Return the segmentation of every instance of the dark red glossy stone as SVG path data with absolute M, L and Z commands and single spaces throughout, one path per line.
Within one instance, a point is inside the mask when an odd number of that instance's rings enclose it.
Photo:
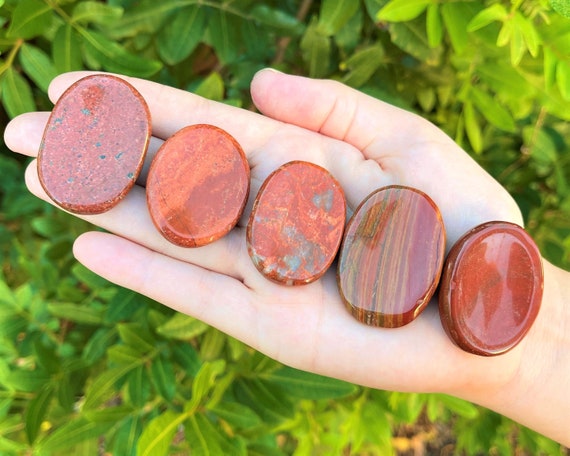
M 148 207 L 154 224 L 166 239 L 175 244 L 184 247 L 199 247 L 215 241 L 227 234 L 237 223 L 243 211 L 249 195 L 250 169 L 245 155 L 240 145 L 229 133 L 212 125 L 200 124 L 185 127 L 167 140 L 160 148 L 150 167 L 146 186 Z
M 142 96 L 128 83 L 117 77 L 101 74 L 81 79 L 67 89 L 55 105 L 47 124 L 38 155 L 38 171 L 41 184 L 50 198 L 62 208 L 77 214 L 95 214 L 105 212 L 117 204 L 133 186 L 141 170 L 151 134 L 150 112 Z
M 473 228 L 453 246 L 446 260 L 439 293 L 440 314 L 443 326 L 450 338 L 465 351 L 484 356 L 500 355 L 513 348 L 521 341 L 532 325 L 540 309 L 543 289 L 543 272 L 541 255 L 533 240 L 520 226 L 506 222 L 489 222 Z
M 409 323 L 417 317 L 428 303 L 437 287 L 443 265 L 446 234 L 441 215 L 435 203 L 422 191 L 402 186 L 389 186 L 377 190 L 361 203 L 348 223 L 340 253 L 337 278 L 340 294 L 347 308 L 356 319 L 368 325 L 384 327 L 399 327 Z
M 284 285 L 301 285 L 315 281 L 323 275 L 333 262 L 341 242 L 346 216 L 346 204 L 344 194 L 340 185 L 327 170 L 315 164 L 299 161 L 293 161 L 282 166 L 271 174 L 263 184 L 257 196 L 247 227 L 247 245 L 250 256 L 257 269 L 269 279 Z

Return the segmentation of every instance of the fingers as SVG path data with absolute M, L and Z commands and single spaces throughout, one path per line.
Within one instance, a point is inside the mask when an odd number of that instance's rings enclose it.
M 145 80 L 118 75 L 116 75 L 132 84 L 141 94 L 146 101 L 151 112 L 153 128 L 153 135 L 162 139 L 166 139 L 182 128 L 188 125 L 202 123 L 208 123 L 219 127 L 227 131 L 238 140 L 246 151 L 260 147 L 272 133 L 276 125 L 269 119 L 252 112 L 221 103 L 208 100 L 186 91 Z M 94 73 L 91 72 L 73 72 L 61 75 L 54 79 L 50 85 L 49 90 L 50 99 L 55 103 L 66 89 L 72 84 L 83 77 Z
M 216 272 L 226 274 L 240 281 L 249 283 L 263 280 L 259 275 L 249 258 L 242 228 L 237 228 L 222 239 L 206 246 L 198 248 L 184 248 L 176 246 L 163 238 L 154 225 L 147 210 L 145 191 L 139 186 L 134 186 L 127 196 L 116 206 L 103 214 L 84 216 L 77 216 L 118 235 L 145 246 L 154 251 L 179 260 L 191 263 Z M 26 184 L 32 193 L 42 199 L 53 204 L 43 189 L 39 181 L 36 162 L 34 160 L 26 170 Z
M 31 112 L 19 116 L 10 121 L 6 127 L 4 134 L 4 140 L 8 148 L 21 154 L 33 157 L 37 155 L 45 127 L 49 117 L 49 113 L 45 112 Z
M 382 143 L 385 152 L 403 150 L 418 137 L 419 129 L 430 129 L 434 131 L 438 130 L 421 118 L 394 106 L 387 104 L 335 81 L 327 80 L 317 80 L 299 76 L 293 76 L 266 69 L 257 73 L 251 84 L 251 95 L 258 109 L 267 116 L 311 130 L 348 143 L 365 153 L 372 143 Z M 369 154 L 368 158 L 377 158 Z

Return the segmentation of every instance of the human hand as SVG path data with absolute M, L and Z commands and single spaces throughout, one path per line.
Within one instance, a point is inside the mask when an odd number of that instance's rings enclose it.
M 153 135 L 145 167 L 137 185 L 120 204 L 105 214 L 82 217 L 114 234 L 89 232 L 76 239 L 74 255 L 86 266 L 111 281 L 141 293 L 175 309 L 194 316 L 239 339 L 271 357 L 294 367 L 377 388 L 404 391 L 443 392 L 483 403 L 518 382 L 525 363 L 540 359 L 545 323 L 543 311 L 523 342 L 509 353 L 495 358 L 482 358 L 462 352 L 445 336 L 434 302 L 412 324 L 396 329 L 371 328 L 358 322 L 346 311 L 337 291 L 334 268 L 314 284 L 289 288 L 266 280 L 253 265 L 246 250 L 245 229 L 252 202 L 264 179 L 279 166 L 291 160 L 306 160 L 327 168 L 342 186 L 352 211 L 373 190 L 393 183 L 415 187 L 428 194 L 440 208 L 447 231 L 447 249 L 469 229 L 485 221 L 502 220 L 523 224 L 520 212 L 509 194 L 438 128 L 419 117 L 331 81 L 320 81 L 263 70 L 252 80 L 252 98 L 263 115 L 202 99 L 192 94 L 142 80 L 128 79 L 145 97 L 152 113 Z M 179 248 L 165 241 L 152 224 L 146 205 L 144 186 L 148 165 L 161 143 L 185 125 L 208 122 L 226 130 L 240 142 L 248 158 L 252 177 L 250 200 L 239 225 L 224 238 L 208 246 L 192 249 Z M 18 117 L 6 128 L 6 142 L 11 149 L 32 156 L 36 156 L 48 113 L 32 113 Z M 68 86 L 86 74 L 76 72 L 58 77 L 50 86 L 50 98 L 55 102 Z M 30 192 L 49 201 L 38 180 L 35 161 L 25 173 Z

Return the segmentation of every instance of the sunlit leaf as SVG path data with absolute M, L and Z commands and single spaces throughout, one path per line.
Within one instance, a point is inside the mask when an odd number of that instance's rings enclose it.
M 323 0 L 321 3 L 318 24 L 319 31 L 328 36 L 335 34 L 345 25 L 356 12 L 359 6 L 358 1 L 352 0 Z
M 209 409 L 220 418 L 239 428 L 250 428 L 259 425 L 261 421 L 260 417 L 250 408 L 240 403 L 226 400 L 217 404 L 216 406 Z
M 82 304 L 68 303 L 54 302 L 48 304 L 48 309 L 51 315 L 70 321 L 77 323 L 89 325 L 98 325 L 103 322 L 102 311 L 93 308 Z
M 11 66 L 6 71 L 2 80 L 2 103 L 7 112 L 10 117 L 15 117 L 24 113 L 34 111 L 36 110 L 36 106 L 29 83 Z
M 429 45 L 433 48 L 438 46 L 442 43 L 443 35 L 443 27 L 438 4 L 430 3 L 427 9 L 426 20 L 426 31 Z
M 168 339 L 189 340 L 205 332 L 210 327 L 207 324 L 190 316 L 179 312 L 174 314 L 169 320 L 156 329 L 157 333 Z M 223 83 L 220 78 L 221 83 Z
M 564 99 L 570 101 L 570 62 L 562 60 L 558 62 L 556 69 L 556 82 L 560 92 Z
M 467 27 L 468 32 L 472 32 L 478 30 L 496 21 L 503 21 L 507 19 L 508 13 L 504 6 L 499 3 L 495 3 L 479 12 L 476 16 L 471 19 Z
M 222 10 L 213 10 L 208 23 L 208 33 L 209 39 L 220 61 L 225 64 L 231 63 L 238 59 L 240 42 L 239 37 L 239 20 L 234 16 Z
M 51 81 L 58 74 L 49 56 L 45 52 L 33 45 L 26 43 L 24 43 L 21 48 L 20 53 L 20 61 L 25 72 L 34 82 L 39 88 L 46 92 Z
M 80 1 L 74 8 L 70 19 L 74 22 L 83 24 L 92 23 L 107 25 L 111 25 L 122 16 L 124 8 L 116 7 L 95 1 Z
M 313 20 L 303 36 L 300 45 L 304 62 L 308 68 L 308 72 L 311 77 L 322 77 L 326 75 L 329 69 L 331 48 L 330 38 L 319 31 L 316 20 Z
M 465 124 L 465 130 L 471 146 L 476 153 L 482 152 L 483 148 L 483 142 L 481 130 L 473 105 L 470 101 L 464 103 L 463 108 L 463 116 Z
M 383 64 L 385 53 L 383 48 L 380 44 L 376 44 L 369 47 L 359 50 L 349 57 L 345 64 L 349 72 L 344 78 L 345 83 L 353 87 L 359 87 L 368 81 L 379 67 Z
M 471 90 L 472 99 L 479 112 L 492 124 L 501 129 L 508 132 L 515 132 L 515 124 L 512 115 L 498 102 L 496 98 L 485 92 L 475 87 L 474 86 Z
M 19 0 L 14 10 L 8 31 L 7 36 L 11 38 L 19 38 L 28 39 L 42 34 L 50 27 L 53 14 L 49 4 L 40 0 Z
M 168 410 L 150 421 L 144 430 L 137 443 L 137 456 L 166 456 L 169 452 L 170 447 L 175 433 L 179 425 L 184 421 L 185 415 L 176 413 L 172 411 Z
M 96 422 L 90 421 L 83 417 L 79 417 L 69 421 L 56 429 L 53 433 L 49 434 L 45 439 L 41 439 L 36 445 L 36 451 L 51 452 L 58 450 L 67 449 L 79 444 L 87 440 L 98 438 L 115 424 L 112 422 Z
M 155 386 L 158 393 L 167 401 L 171 401 L 176 393 L 176 381 L 174 368 L 170 360 L 162 356 L 157 356 L 152 363 L 150 369 L 151 378 Z
M 380 21 L 399 22 L 409 21 L 416 18 L 422 13 L 423 13 L 432 0 L 392 0 L 377 13 L 376 19 Z

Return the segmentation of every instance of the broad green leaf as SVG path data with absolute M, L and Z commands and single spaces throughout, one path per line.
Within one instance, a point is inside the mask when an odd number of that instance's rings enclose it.
M 213 72 L 202 81 L 195 90 L 195 94 L 214 101 L 222 101 L 224 97 L 224 82 L 221 76 L 218 72 Z
M 176 363 L 180 365 L 189 376 L 195 377 L 199 370 L 201 366 L 202 362 L 196 350 L 193 346 L 188 343 L 178 343 L 173 348 L 173 356 Z
M 84 304 L 66 303 L 58 303 L 49 303 L 47 307 L 51 315 L 71 322 L 89 325 L 99 325 L 103 322 L 102 311 L 91 308 Z
M 138 364 L 138 362 L 141 358 L 141 352 L 128 345 L 117 344 L 110 347 L 107 351 L 108 360 L 113 363 L 118 365 L 133 364 Z
M 99 290 L 111 284 L 108 281 L 94 273 L 81 264 L 77 262 L 72 268 L 72 273 L 75 278 L 92 290 Z
M 37 369 L 35 370 L 30 370 L 18 369 L 10 372 L 4 382 L 7 387 L 22 392 L 36 392 L 49 383 L 51 379 L 48 373 L 42 370 Z
M 36 107 L 30 86 L 26 80 L 11 66 L 6 71 L 2 80 L 2 86 L 1 90 L 2 98 L 2 103 L 8 114 L 12 118 L 24 113 L 35 111 Z
M 131 406 L 127 405 L 120 405 L 118 406 L 108 407 L 98 410 L 90 410 L 85 412 L 84 415 L 89 421 L 96 422 L 102 422 L 100 423 L 109 422 L 116 423 L 129 416 L 133 414 L 134 410 Z
M 0 436 L 0 451 L 5 452 L 1 454 L 12 455 L 19 455 L 24 454 L 29 451 L 29 447 L 23 443 Z
M 483 142 L 481 130 L 473 105 L 471 101 L 466 101 L 463 106 L 463 116 L 465 124 L 465 131 L 472 147 L 475 153 L 481 153 L 483 149 Z
M 559 90 L 561 94 L 564 99 L 570 101 L 570 61 L 566 60 L 562 60 L 558 62 L 556 69 L 556 82 Z
M 465 418 L 473 420 L 479 416 L 479 409 L 473 404 L 463 400 L 447 395 L 442 394 L 437 396 L 443 404 L 453 412 Z
M 257 22 L 269 27 L 294 35 L 299 35 L 304 30 L 304 25 L 294 16 L 281 9 L 273 8 L 269 5 L 257 3 L 250 12 L 250 16 Z
M 44 216 L 35 217 L 31 222 L 31 226 L 34 231 L 41 236 L 48 238 L 52 238 L 67 233 L 69 229 L 68 225 L 61 220 L 53 217 L 52 215 L 42 215 Z
M 226 400 L 220 402 L 214 407 L 209 409 L 220 418 L 226 421 L 237 428 L 251 428 L 261 424 L 261 419 L 252 409 L 240 403 Z
M 496 21 L 505 21 L 508 16 L 508 12 L 502 4 L 498 3 L 495 3 L 490 6 L 486 8 L 481 11 L 468 23 L 467 30 L 471 32 L 478 30 Z
M 433 0 L 392 0 L 378 12 L 376 18 L 378 21 L 401 22 L 409 21 L 417 17 L 426 10 L 427 7 Z
M 144 366 L 138 366 L 133 371 L 128 374 L 127 384 L 128 398 L 130 399 L 130 403 L 136 407 L 143 407 L 149 397 L 151 388 L 149 376 Z
M 249 407 L 265 421 L 269 424 L 277 424 L 292 418 L 294 414 L 294 408 L 291 402 L 291 399 L 279 385 L 259 379 L 237 379 L 234 383 L 234 393 L 239 402 L 244 404 Z
M 525 38 L 523 34 L 522 24 L 524 24 L 526 20 L 520 12 L 516 12 L 514 18 L 512 19 L 513 25 L 513 29 L 510 41 L 511 60 L 511 64 L 516 67 L 519 64 L 527 49 Z
M 155 349 L 154 342 L 152 335 L 147 331 L 138 323 L 120 323 L 117 327 L 121 340 L 127 345 L 135 349 L 140 353 L 146 353 Z
M 308 69 L 309 76 L 316 78 L 325 76 L 329 71 L 331 48 L 330 38 L 319 31 L 316 19 L 313 19 L 303 35 L 300 44 L 303 59 Z
M 116 423 L 110 422 L 92 422 L 83 417 L 79 417 L 69 421 L 56 429 L 45 438 L 36 443 L 35 449 L 39 452 L 50 452 L 70 448 L 89 440 L 93 439 L 97 439 L 111 428 Z
M 441 7 L 441 12 L 449 38 L 454 49 L 457 54 L 461 54 L 466 49 L 469 38 L 467 30 L 469 19 L 472 15 L 473 11 L 471 5 L 464 3 L 444 3 Z
M 570 18 L 570 2 L 567 0 L 550 0 L 550 4 L 553 9 L 562 16 L 566 18 Z
M 163 0 L 159 1 L 153 0 L 140 0 L 135 7 L 131 7 L 125 13 L 120 20 L 105 29 L 105 35 L 112 39 L 117 39 L 127 37 L 133 37 L 143 34 L 153 34 L 162 28 L 165 21 L 180 8 L 191 4 L 195 4 L 196 0 Z M 110 5 L 113 6 L 122 6 L 120 5 Z
M 129 456 L 136 456 L 137 452 L 137 442 L 139 437 L 143 431 L 142 418 L 136 415 L 125 419 L 120 423 L 117 423 L 118 427 L 112 438 L 110 449 L 109 453 L 114 455 Z
M 7 34 L 7 38 L 18 38 L 29 39 L 42 34 L 48 30 L 51 25 L 51 21 L 53 16 L 52 10 L 48 3 L 40 0 L 19 0 L 12 14 L 12 19 Z
M 211 362 L 205 362 L 201 367 L 192 384 L 192 396 L 185 406 L 185 411 L 191 412 L 197 408 L 202 400 L 214 386 L 215 378 L 223 372 L 225 368 L 225 361 L 221 359 Z
M 97 408 L 100 404 L 115 394 L 118 394 L 115 388 L 115 384 L 127 374 L 131 370 L 137 367 L 137 363 L 132 363 L 109 369 L 97 376 L 88 388 L 86 392 L 86 397 L 83 406 L 83 410 L 87 411 L 88 410 Z
M 112 41 L 101 33 L 90 30 L 82 29 L 81 33 L 86 52 L 107 71 L 138 77 L 150 77 L 159 71 L 162 66 L 161 62 L 138 56 L 129 52 L 122 46 L 116 42 Z
M 44 419 L 48 410 L 49 405 L 54 395 L 54 390 L 51 384 L 43 386 L 34 398 L 29 403 L 24 415 L 24 420 L 27 438 L 29 443 L 33 444 L 37 437 L 40 426 Z
M 189 340 L 205 332 L 210 327 L 207 324 L 195 318 L 182 313 L 175 313 L 168 321 L 157 328 L 157 333 L 166 338 L 170 339 L 185 340 Z
M 176 385 L 177 385 L 174 368 L 170 360 L 166 359 L 162 356 L 157 356 L 152 363 L 150 369 L 151 378 L 158 392 L 166 401 L 170 401 L 173 399 L 176 392 Z
M 261 378 L 279 386 L 294 396 L 309 399 L 330 399 L 344 397 L 355 393 L 358 389 L 355 385 L 339 380 L 299 370 L 289 367 L 283 367 L 275 371 L 264 374 Z
M 429 45 L 433 48 L 440 46 L 442 42 L 443 36 L 443 29 L 442 20 L 439 12 L 439 8 L 438 4 L 430 3 L 427 8 L 426 21 L 426 31 Z
M 57 72 L 50 58 L 45 52 L 30 44 L 24 43 L 21 48 L 19 56 L 20 56 L 20 61 L 25 72 L 35 83 L 39 88 L 45 92 L 47 92 L 50 81 L 57 76 Z
M 175 433 L 179 425 L 182 424 L 186 416 L 185 414 L 178 414 L 170 410 L 168 410 L 150 421 L 144 430 L 137 443 L 137 456 L 166 456 L 169 452 L 170 446 Z
M 124 288 L 119 288 L 113 297 L 108 302 L 104 319 L 106 323 L 116 323 L 122 320 L 128 320 L 139 310 L 144 302 L 144 298 L 143 298 L 135 292 Z
M 190 448 L 192 448 L 192 456 L 212 456 L 225 454 L 221 447 L 219 435 L 204 415 L 191 415 L 185 423 L 185 436 L 189 443 Z
M 80 358 L 89 364 L 93 364 L 104 356 L 109 346 L 114 343 L 117 338 L 117 333 L 115 328 L 111 328 L 101 327 L 92 335 L 83 348 Z
M 527 79 L 523 78 L 519 72 L 506 62 L 489 62 L 477 66 L 475 69 L 476 74 L 491 87 L 493 91 L 514 99 L 531 97 L 535 96 L 536 92 L 535 88 L 531 85 Z
M 556 82 L 556 70 L 558 62 L 558 59 L 554 53 L 550 48 L 545 46 L 543 49 L 543 63 L 545 86 L 547 89 L 551 89 Z
M 321 31 L 324 35 L 331 36 L 337 33 L 351 18 L 355 14 L 359 7 L 359 0 L 323 0 L 321 3 L 318 25 L 319 31 Z
M 223 64 L 227 64 L 235 62 L 239 55 L 239 48 L 241 40 L 239 38 L 239 19 L 223 10 L 213 10 L 211 14 L 207 27 L 209 40 L 215 51 L 218 57 Z
M 512 20 L 506 20 L 503 24 L 499 32 L 497 39 L 496 45 L 499 47 L 503 47 L 507 45 L 511 40 L 513 33 L 513 24 Z
M 204 335 L 201 340 L 200 352 L 200 356 L 202 360 L 208 361 L 217 360 L 221 357 L 221 353 L 225 344 L 227 336 L 220 331 L 214 328 L 210 328 Z
M 492 124 L 498 128 L 508 132 L 515 132 L 515 124 L 513 118 L 509 112 L 498 102 L 496 98 L 481 90 L 476 87 L 472 87 L 470 93 L 474 105 L 481 114 Z
M 189 56 L 203 38 L 207 23 L 207 10 L 202 7 L 192 5 L 179 10 L 167 27 L 163 27 L 159 32 L 157 36 L 157 49 L 159 54 L 164 61 L 171 65 L 177 64 Z
M 92 23 L 106 25 L 111 25 L 121 17 L 123 13 L 123 8 L 111 6 L 106 4 L 94 1 L 81 1 L 74 7 L 71 19 L 73 23 L 87 24 Z
M 525 145 L 530 152 L 530 154 L 534 161 L 540 166 L 550 169 L 556 166 L 559 160 L 555 142 L 551 136 L 543 128 L 539 129 L 535 126 L 530 126 L 523 129 L 523 136 Z
M 519 30 L 522 36 L 527 49 L 532 57 L 537 57 L 541 43 L 541 39 L 534 25 L 532 20 L 519 13 L 515 17 L 515 25 Z
M 344 83 L 357 88 L 361 86 L 367 82 L 384 61 L 384 50 L 379 43 L 359 50 L 348 58 L 345 64 L 349 72 L 344 78 Z
M 81 38 L 71 25 L 67 24 L 68 25 L 61 25 L 56 32 L 52 44 L 52 54 L 56 70 L 61 73 L 79 70 L 83 68 L 82 61 L 81 42 Z
M 408 53 L 420 61 L 424 62 L 429 65 L 437 65 L 440 59 L 441 53 L 441 48 L 431 48 L 427 40 L 427 36 L 425 28 L 425 21 L 414 21 L 410 22 L 396 23 L 391 24 L 389 30 L 391 37 L 393 43 L 401 49 Z

